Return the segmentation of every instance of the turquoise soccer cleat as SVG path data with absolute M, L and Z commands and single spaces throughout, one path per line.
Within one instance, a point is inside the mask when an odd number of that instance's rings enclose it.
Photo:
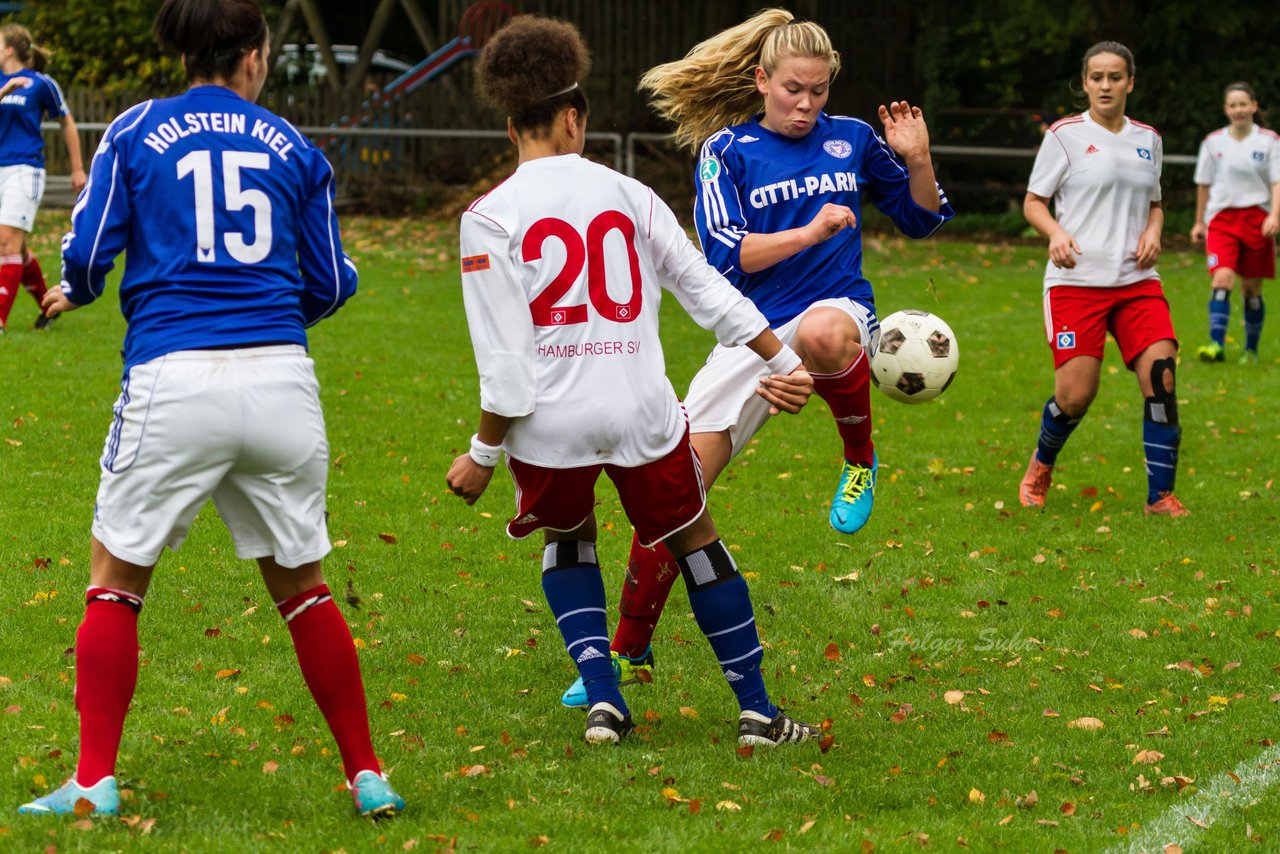
M 356 809 L 360 815 L 377 819 L 396 815 L 405 809 L 405 803 L 402 797 L 398 795 L 390 785 L 385 776 L 371 770 L 365 770 L 358 773 L 352 782 L 348 784 Z
M 112 775 L 103 778 L 92 787 L 86 788 L 80 786 L 74 779 L 70 779 L 55 791 L 20 806 L 17 811 L 24 814 L 77 814 L 77 803 L 86 802 L 88 806 L 80 806 L 79 815 L 119 815 L 119 795 L 116 780 Z
M 641 655 L 634 658 L 623 656 L 616 652 L 611 652 L 614 674 L 620 686 L 634 684 L 640 682 L 651 682 L 654 664 L 654 657 L 650 644 Z M 574 709 L 588 709 L 589 702 L 583 680 L 580 676 L 562 695 L 561 702 L 564 707 Z
M 846 461 L 843 465 L 839 484 L 832 502 L 829 520 L 833 529 L 846 534 L 853 534 L 860 530 L 867 522 L 872 512 L 874 504 L 874 490 L 878 468 L 878 457 L 873 453 L 873 459 L 870 467 L 863 465 L 854 465 Z

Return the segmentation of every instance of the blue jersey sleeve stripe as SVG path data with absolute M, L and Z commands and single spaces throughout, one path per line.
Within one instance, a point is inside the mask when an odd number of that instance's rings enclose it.
M 56 99 L 60 115 L 65 116 L 70 114 L 70 110 L 66 102 L 65 97 L 60 87 L 52 77 L 40 72 L 36 72 L 37 76 L 45 82 L 50 87 L 54 94 Z

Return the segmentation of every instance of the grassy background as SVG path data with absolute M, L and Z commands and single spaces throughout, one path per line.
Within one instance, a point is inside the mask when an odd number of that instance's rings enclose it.
M 74 768 L 77 738 L 71 649 L 82 609 L 97 461 L 118 382 L 122 323 L 113 294 L 38 335 L 26 329 L 35 313 L 24 295 L 0 350 L 0 734 L 13 766 L 0 791 L 0 847 L 16 850 L 330 851 L 583 849 L 714 850 L 745 846 L 842 851 L 935 849 L 1092 850 L 1126 842 L 1213 777 L 1259 755 L 1276 733 L 1280 653 L 1274 448 L 1280 435 L 1275 323 L 1257 368 L 1183 362 L 1178 379 L 1184 435 L 1178 492 L 1194 515 L 1178 520 L 1145 518 L 1140 399 L 1133 378 L 1109 353 L 1101 395 L 1064 452 L 1046 512 L 1024 512 L 1015 495 L 1053 379 L 1039 311 L 1043 247 L 869 239 L 866 265 L 877 285 L 881 314 L 908 307 L 936 310 L 955 328 L 962 350 L 959 378 L 938 402 L 912 408 L 875 396 L 880 475 L 876 514 L 858 537 L 837 536 L 825 522 L 841 452 L 823 403 L 767 427 L 713 488 L 712 511 L 752 585 L 773 696 L 804 720 L 830 720 L 835 744 L 824 754 L 815 743 L 741 758 L 734 749 L 735 706 L 679 592 L 657 632 L 657 682 L 626 690 L 641 731 L 620 749 L 587 749 L 580 715 L 558 708 L 558 694 L 575 675 L 540 594 L 536 541 L 511 542 L 501 530 L 513 497 L 504 473 L 474 509 L 448 495 L 443 472 L 473 432 L 479 401 L 457 283 L 453 226 L 355 218 L 347 224 L 348 249 L 361 264 L 362 294 L 312 335 L 332 445 L 330 581 L 360 646 L 376 745 L 410 810 L 396 821 L 376 825 L 354 818 L 328 733 L 297 673 L 287 632 L 250 565 L 239 561 L 210 506 L 181 552 L 163 557 L 141 621 L 142 671 L 119 762 L 125 820 L 68 821 L 17 816 L 16 805 L 62 781 Z M 1280 797 L 1227 790 L 1209 792 L 1222 819 L 1204 830 L 1184 821 L 1184 846 L 1198 837 L 1210 851 L 1271 847 L 1280 839 Z M 1206 281 L 1200 256 L 1167 254 L 1160 265 L 1187 353 L 1205 334 Z M 712 344 L 668 299 L 661 308 L 669 374 L 682 391 Z M 601 555 L 610 595 L 615 597 L 631 532 L 608 485 L 600 486 Z M 47 218 L 37 249 L 54 269 L 56 231 Z M 1069 727 L 1082 716 L 1102 721 L 1100 731 Z M 1153 763 L 1135 762 L 1141 750 L 1165 754 Z

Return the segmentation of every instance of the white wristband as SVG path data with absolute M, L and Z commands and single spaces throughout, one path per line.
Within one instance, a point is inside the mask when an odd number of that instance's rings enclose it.
M 802 361 L 792 348 L 784 343 L 780 350 L 771 359 L 765 360 L 771 374 L 780 375 L 788 375 L 801 365 Z
M 478 465 L 489 468 L 496 466 L 501 459 L 502 446 L 491 446 L 484 443 L 480 440 L 478 434 L 471 436 L 469 455 Z

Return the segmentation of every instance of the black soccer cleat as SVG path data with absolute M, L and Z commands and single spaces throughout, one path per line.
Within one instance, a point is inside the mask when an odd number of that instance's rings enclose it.
M 820 738 L 820 727 L 797 722 L 780 710 L 772 720 L 755 711 L 744 711 L 739 715 L 738 744 L 744 746 L 763 746 L 774 747 L 782 743 L 797 742 Z
M 45 314 L 41 313 L 34 322 L 33 327 L 36 330 L 42 330 L 48 328 L 56 318 L 57 314 L 53 317 L 46 316 Z
M 600 702 L 593 705 L 588 712 L 586 720 L 585 741 L 594 744 L 617 744 L 634 730 L 635 726 L 630 714 L 624 714 L 611 704 L 606 702 Z

